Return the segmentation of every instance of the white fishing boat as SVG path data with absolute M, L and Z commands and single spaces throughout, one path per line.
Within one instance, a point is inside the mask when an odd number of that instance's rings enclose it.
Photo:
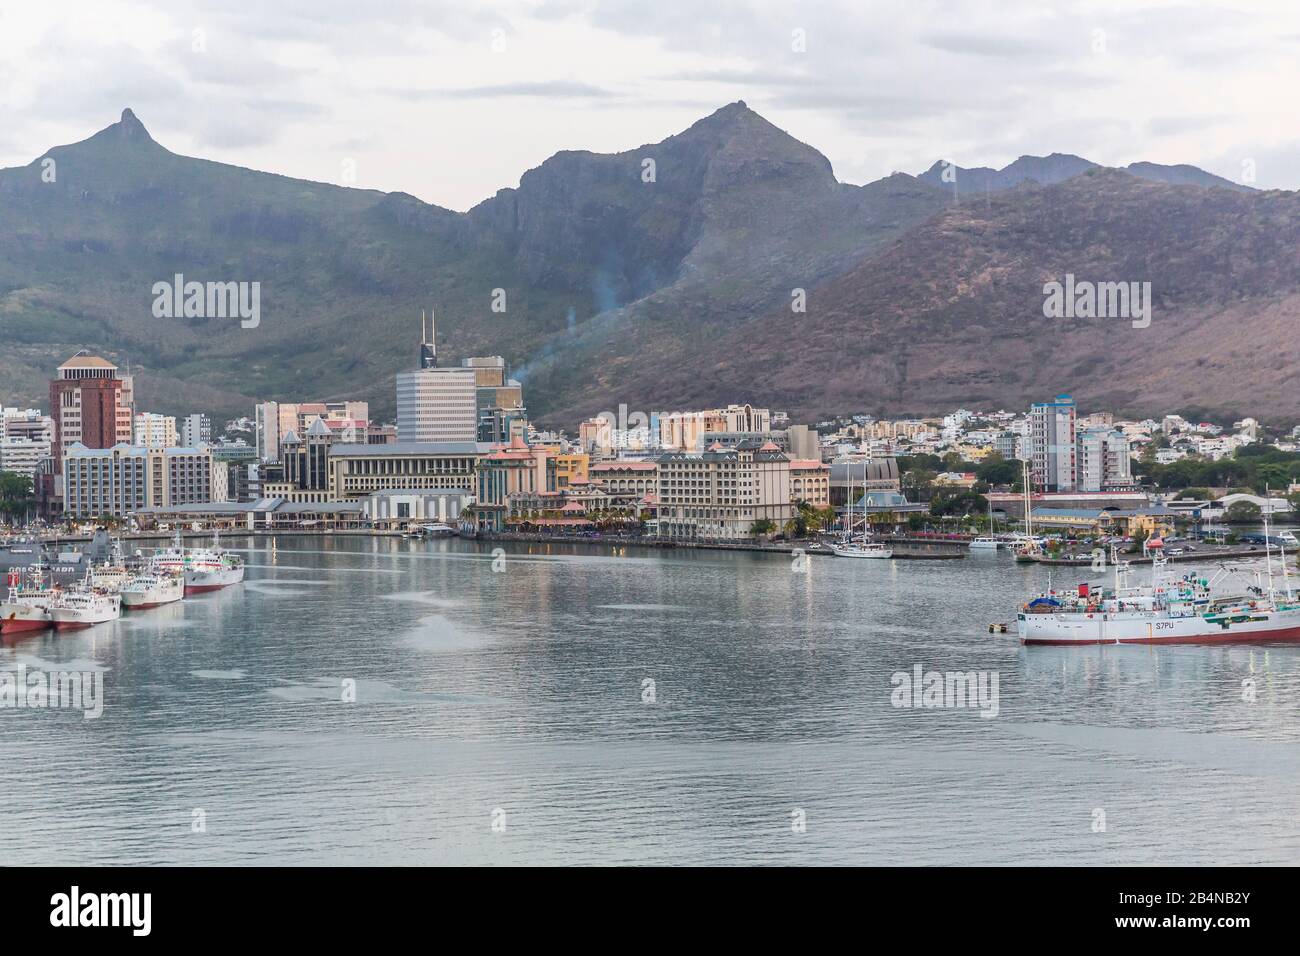
M 120 596 L 82 585 L 63 590 L 51 601 L 48 611 L 53 626 L 57 629 L 83 628 L 120 619 Z
M 57 589 L 46 580 L 43 566 L 37 564 L 27 571 L 26 575 L 17 569 L 12 569 L 7 576 L 7 597 L 0 605 L 0 633 L 11 634 L 42 630 L 51 626 L 52 622 L 48 611 L 49 605 L 57 593 Z
M 167 573 L 183 575 L 185 595 L 213 591 L 242 582 L 244 578 L 244 563 L 242 558 L 220 549 L 218 536 L 214 532 L 212 548 L 185 549 L 178 531 L 173 547 L 157 553 L 152 562 L 154 569 Z
M 1192 572 L 1174 579 L 1162 552 L 1154 554 L 1151 585 L 1130 586 L 1128 561 L 1120 561 L 1114 547 L 1111 556 L 1114 563 L 1114 587 L 1097 589 L 1086 583 L 1067 593 L 1050 591 L 1023 605 L 1017 615 L 1017 633 L 1025 645 L 1170 644 L 1211 644 L 1300 642 L 1300 601 L 1291 587 L 1284 548 L 1280 550 L 1282 589 L 1274 587 L 1272 545 L 1266 545 L 1266 584 L 1260 571 L 1246 593 L 1215 595 L 1216 586 L 1238 572 L 1225 564 L 1213 578 L 1206 579 Z
M 969 547 L 973 550 L 997 550 L 1003 543 L 996 538 L 987 536 L 973 538 L 969 543 Z
M 141 610 L 154 608 L 181 600 L 185 593 L 184 575 L 170 574 L 159 571 L 149 571 L 132 577 L 119 591 L 122 607 L 128 610 Z

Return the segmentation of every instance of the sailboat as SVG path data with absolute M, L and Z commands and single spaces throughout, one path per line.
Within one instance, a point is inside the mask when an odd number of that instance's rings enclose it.
M 880 559 L 892 559 L 892 550 L 881 543 L 868 541 L 866 516 L 864 507 L 861 538 L 855 543 L 852 539 L 852 517 L 854 504 L 852 494 L 853 489 L 852 476 L 852 461 L 848 463 L 849 475 L 849 488 L 847 522 L 844 540 L 830 546 L 834 556 L 853 558 Z M 865 495 L 865 473 L 864 475 L 864 497 Z
M 1040 552 L 1042 540 L 1034 536 L 1032 518 L 1032 499 L 1031 495 L 1032 487 L 1028 461 L 1022 459 L 1022 468 L 1024 495 L 1025 519 L 1025 530 L 1023 534 L 1017 536 L 1020 540 L 1016 555 L 1016 561 L 1033 561 Z
M 990 535 L 979 536 L 970 541 L 969 546 L 972 550 L 997 550 L 1001 543 L 992 533 L 993 526 L 992 505 L 991 499 L 989 499 L 988 504 L 989 527 Z

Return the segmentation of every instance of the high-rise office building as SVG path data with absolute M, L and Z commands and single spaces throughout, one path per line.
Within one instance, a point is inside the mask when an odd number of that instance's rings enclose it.
M 78 354 L 59 366 L 56 378 L 50 381 L 51 414 L 54 420 L 54 435 L 53 448 L 56 467 L 72 446 L 79 443 L 87 448 L 97 449 L 110 448 L 119 443 L 130 443 L 133 437 L 131 403 L 132 398 L 129 377 L 118 377 L 118 366 L 100 357 Z
M 446 368 L 438 366 L 433 328 L 426 335 L 423 314 L 419 369 L 396 374 L 397 433 L 401 443 L 462 442 L 476 442 L 478 434 L 477 369 L 468 366 Z
M 523 400 L 521 383 L 507 377 L 505 360 L 501 355 L 463 358 L 460 367 L 474 370 L 476 389 L 476 403 L 478 411 L 477 441 L 495 444 L 510 443 L 513 423 L 526 421 L 527 413 Z

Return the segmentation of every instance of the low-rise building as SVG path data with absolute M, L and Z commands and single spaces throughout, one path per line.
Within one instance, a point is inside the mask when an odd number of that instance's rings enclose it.
M 474 502 L 474 496 L 463 490 L 427 490 L 385 489 L 372 493 L 361 501 L 363 515 L 372 528 L 383 530 L 400 530 L 411 524 L 434 523 L 454 526 L 459 520 L 463 511 Z
M 427 443 L 400 441 L 384 445 L 354 444 L 333 444 L 328 459 L 330 499 L 336 501 L 360 499 L 380 490 L 462 490 L 473 494 L 477 461 L 492 448 L 473 441 Z

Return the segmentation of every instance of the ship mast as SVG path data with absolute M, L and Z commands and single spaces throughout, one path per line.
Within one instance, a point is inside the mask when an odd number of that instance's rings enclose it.
M 1270 603 L 1274 603 L 1275 599 L 1271 554 L 1272 547 L 1269 520 L 1270 503 L 1271 499 L 1269 489 L 1267 484 L 1263 512 L 1264 531 L 1266 555 L 1266 570 L 1268 581 L 1268 594 Z

